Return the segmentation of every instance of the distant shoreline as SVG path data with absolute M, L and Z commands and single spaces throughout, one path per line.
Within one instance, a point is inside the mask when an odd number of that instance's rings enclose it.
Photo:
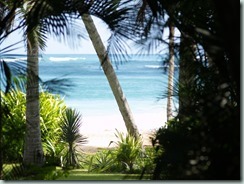
M 87 153 L 94 153 L 102 149 L 111 149 L 116 145 L 114 144 L 109 145 L 111 141 L 115 141 L 115 143 L 118 139 L 114 136 L 115 131 L 104 131 L 106 132 L 96 133 L 92 133 L 82 134 L 86 137 L 88 137 L 88 143 L 84 144 L 85 145 L 80 146 L 81 151 Z M 145 132 L 140 132 L 142 136 L 143 140 L 143 146 L 152 146 L 151 139 L 149 138 L 154 136 L 155 131 L 143 131 Z M 123 131 L 124 135 L 126 134 L 126 131 Z
M 87 146 L 108 148 L 110 142 L 112 141 L 116 141 L 118 139 L 115 137 L 116 129 L 120 132 L 122 132 L 126 135 L 126 128 L 123 120 L 120 114 L 119 116 L 113 115 L 108 116 L 103 115 L 105 116 L 97 116 L 83 117 L 83 123 L 79 132 L 83 135 L 88 138 L 88 143 L 86 144 Z M 135 122 L 138 128 L 140 134 L 142 135 L 143 139 L 143 144 L 146 145 L 151 145 L 151 142 L 149 137 L 159 128 L 165 125 L 165 120 L 163 120 L 163 115 L 161 121 L 159 121 L 162 114 L 153 113 L 149 113 L 145 114 L 140 113 L 138 114 L 134 114 L 135 120 Z

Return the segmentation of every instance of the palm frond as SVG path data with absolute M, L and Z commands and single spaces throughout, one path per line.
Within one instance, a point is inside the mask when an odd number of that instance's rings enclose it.
M 22 56 L 23 55 L 13 54 L 12 55 L 8 54 L 9 52 L 14 51 L 20 48 L 21 48 L 21 46 L 17 46 L 21 43 L 22 43 L 22 39 L 21 41 L 11 44 L 5 47 L 0 49 L 1 56 L 3 57 L 3 55 L 6 57 L 14 56 L 14 57 L 18 56 Z M 6 40 L 4 39 L 3 39 L 0 41 L 0 45 Z
M 61 78 L 56 78 L 45 81 L 41 81 L 43 80 L 40 78 L 39 79 L 40 84 L 43 90 L 46 91 L 51 92 L 49 93 L 62 94 L 66 94 L 66 91 L 71 90 L 74 86 L 70 80 L 65 78 L 59 77 Z
M 92 2 L 91 6 L 87 13 L 88 13 L 97 17 L 104 21 L 108 25 L 111 30 L 115 30 L 119 24 L 119 22 L 125 18 L 127 14 L 130 9 L 128 6 L 130 5 L 128 0 L 124 1 L 120 1 L 106 0 L 104 1 L 100 0 L 98 1 Z
M 129 56 L 128 54 L 131 49 L 128 43 L 129 43 L 134 40 L 136 36 L 138 36 L 141 31 L 139 27 L 137 25 L 135 21 L 131 21 L 131 17 L 135 16 L 133 9 L 136 8 L 132 5 L 134 4 L 130 1 L 119 1 L 118 0 L 117 5 L 110 6 L 113 7 L 109 11 L 113 12 L 107 15 L 106 17 L 105 15 L 99 17 L 108 25 L 108 26 L 111 32 L 111 35 L 108 41 L 108 45 L 107 49 L 108 53 L 113 61 L 116 63 L 128 60 Z
M 77 16 L 73 8 L 74 4 L 70 1 L 36 1 L 32 2 L 30 10 L 26 12 L 24 21 L 26 26 L 25 33 L 26 34 L 31 31 L 36 29 L 36 27 L 39 27 L 39 34 L 38 32 L 39 39 L 39 43 L 42 49 L 44 49 L 48 34 L 53 36 L 59 40 L 64 40 L 64 41 L 68 40 L 68 44 L 74 47 L 74 41 L 81 36 L 83 36 L 80 26 L 76 23 L 75 19 Z
M 17 180 L 22 179 L 25 172 L 25 169 L 23 165 L 15 164 L 12 165 L 14 166 L 4 166 L 3 171 L 3 179 L 6 180 Z
M 152 41 L 150 42 L 147 41 L 146 45 L 149 49 L 154 51 L 161 43 L 163 39 L 160 36 L 163 34 L 159 31 L 160 35 L 152 33 L 159 22 L 163 22 L 159 25 L 162 25 L 164 21 L 164 13 L 158 14 L 158 18 L 154 18 L 150 9 L 150 7 L 155 7 L 155 3 L 148 3 L 144 11 L 141 15 L 141 22 L 137 21 L 139 19 L 137 10 L 141 10 L 142 4 L 136 2 L 126 1 L 117 1 L 107 0 L 105 1 L 98 1 L 92 2 L 88 1 L 86 7 L 88 7 L 88 3 L 90 5 L 84 13 L 88 13 L 97 17 L 104 21 L 108 26 L 111 32 L 111 35 L 108 41 L 108 45 L 107 49 L 108 53 L 112 60 L 116 62 L 127 61 L 128 56 L 128 52 L 130 49 L 128 43 L 131 42 L 139 43 L 138 40 L 144 39 L 145 40 L 149 40 L 146 38 L 150 37 Z M 139 42 L 144 44 L 145 47 L 145 41 Z
M 66 167 L 70 166 L 74 166 L 72 167 L 79 165 L 78 161 L 77 148 L 77 147 L 82 145 L 83 144 L 87 143 L 87 138 L 80 134 L 81 122 L 81 114 L 80 114 L 75 110 L 71 108 L 67 108 L 64 113 L 61 120 L 61 128 L 63 133 L 61 136 L 61 140 L 67 144 L 67 149 L 66 154 L 64 158 Z
M 77 47 L 79 44 L 79 42 L 77 42 L 77 39 L 81 38 L 85 38 L 85 35 L 83 30 L 76 20 L 72 15 L 69 15 L 61 13 L 60 15 L 51 15 L 46 18 L 42 20 L 41 25 L 41 31 L 46 35 L 48 34 L 52 36 L 59 41 L 62 41 L 66 43 L 70 46 L 73 47 Z
M 2 69 L 1 72 L 2 72 L 5 79 L 6 84 L 5 87 L 5 93 L 7 93 L 9 91 L 11 83 L 11 74 L 9 66 L 5 63 L 7 62 L 2 61 L 1 63 L 0 61 L 0 65 L 3 65 L 1 66 L 0 67 Z
M 122 1 L 118 0 L 119 1 L 107 0 L 103 1 L 99 0 L 100 1 L 80 1 L 78 8 L 81 17 L 83 13 L 87 13 L 96 17 L 102 20 L 108 27 L 111 32 L 111 35 L 108 41 L 108 49 L 107 47 L 108 55 L 111 57 L 112 61 L 118 62 L 127 61 L 127 52 L 129 48 L 127 42 L 133 38 L 132 36 L 137 34 L 138 29 L 134 29 L 136 25 L 132 26 L 133 22 L 128 19 L 134 12 L 134 7 L 132 2 L 127 0 Z
M 3 90 L 6 92 L 7 92 L 12 88 L 14 88 L 14 82 L 15 78 L 23 75 L 25 68 L 25 66 L 21 59 L 17 59 L 21 56 L 25 56 L 26 55 L 8 54 L 7 54 L 8 52 L 17 49 L 12 47 L 19 43 L 17 43 L 8 46 L 0 50 L 1 57 L 0 60 L 0 77 L 1 75 L 0 86 L 4 89 L 0 89 Z M 6 62 L 8 61 L 14 61 L 12 62 Z
M 16 11 L 23 3 L 23 1 L 21 0 L 19 1 L 11 1 L 5 2 L 7 1 L 1 1 L 0 4 L 0 41 L 5 38 L 10 34 L 18 29 L 24 25 L 22 25 L 20 24 L 14 28 L 13 29 L 13 24 L 14 20 L 17 15 L 17 11 Z
M 129 57 L 128 50 L 130 48 L 128 44 L 127 44 L 129 40 L 122 37 L 116 35 L 116 33 L 113 33 L 110 37 L 108 41 L 108 44 L 107 51 L 111 59 L 111 61 L 115 62 L 115 64 L 122 63 L 123 61 L 127 61 Z

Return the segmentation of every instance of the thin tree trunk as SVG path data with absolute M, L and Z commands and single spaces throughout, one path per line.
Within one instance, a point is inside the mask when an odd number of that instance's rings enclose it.
M 37 36 L 33 33 L 28 33 L 27 38 L 27 74 L 27 78 L 26 101 L 26 130 L 24 146 L 23 163 L 25 165 L 33 165 L 40 166 L 44 163 L 42 143 L 41 140 L 40 119 L 39 106 L 39 88 L 38 77 L 39 73 L 38 58 L 39 53 L 38 50 L 39 49 L 38 45 Z
M 193 42 L 182 35 L 181 34 L 180 47 L 180 57 L 179 84 L 179 118 L 182 119 L 185 117 L 190 116 L 193 112 L 194 114 L 195 110 L 193 106 L 194 102 L 193 96 L 191 96 L 191 92 L 194 91 L 195 86 L 194 82 L 195 74 L 196 76 L 195 56 L 195 52 L 196 48 L 195 44 L 191 43 Z
M 172 23 L 170 23 L 169 28 L 169 61 L 168 78 L 168 87 L 167 104 L 167 121 L 169 121 L 173 116 L 172 108 L 173 98 L 173 90 L 174 82 L 173 84 L 174 74 L 174 31 L 175 29 Z
M 105 47 L 103 44 L 99 34 L 92 19 L 90 15 L 86 14 L 85 14 L 81 16 L 84 23 L 90 38 L 92 42 L 100 61 L 101 65 L 106 76 L 113 93 L 120 111 L 125 123 L 128 133 L 136 138 L 138 138 L 139 134 L 138 130 L 133 118 L 129 105 L 123 92 L 121 87 L 111 63 Z
M 2 99 L 1 88 L 0 91 L 0 180 L 4 179 L 3 178 L 3 142 L 2 137 L 3 139 L 2 130 L 3 125 L 2 123 L 2 119 L 3 113 L 2 106 L 1 102 L 2 104 Z

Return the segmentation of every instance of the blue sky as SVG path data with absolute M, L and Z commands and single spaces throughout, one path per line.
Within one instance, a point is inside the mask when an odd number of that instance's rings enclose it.
M 72 46 L 71 44 L 67 44 L 67 41 L 65 42 L 58 41 L 54 36 L 48 35 L 48 40 L 46 44 L 47 45 L 46 49 L 41 53 L 44 54 L 96 54 L 96 53 L 90 40 L 90 39 L 87 34 L 83 23 L 80 19 L 77 23 L 82 25 L 81 28 L 86 34 L 86 39 L 81 37 L 80 41 L 75 40 L 76 46 Z M 107 41 L 110 36 L 111 35 L 107 25 L 99 19 L 95 17 L 93 17 L 94 22 L 100 35 L 105 47 L 107 46 Z M 2 44 L 0 49 L 10 45 L 19 42 L 22 38 L 23 40 L 23 32 L 19 31 L 16 31 L 10 35 Z M 24 42 L 18 45 L 19 49 L 17 50 L 12 51 L 11 54 L 26 54 L 26 49 L 25 47 Z M 129 53 L 136 53 L 138 52 L 138 48 L 133 47 L 133 46 L 134 45 L 130 44 L 131 49 L 127 49 L 128 54 Z M 168 34 L 168 29 L 165 30 L 165 36 L 167 40 Z M 156 51 L 152 52 L 155 53 L 159 53 Z M 160 47 L 160 51 L 162 49 L 161 45 Z
M 42 53 L 49 54 L 95 54 L 95 51 L 91 42 L 88 36 L 87 35 L 87 39 L 81 39 L 78 43 L 79 45 L 75 47 L 66 43 L 62 42 L 59 41 L 52 36 L 48 36 L 48 40 L 46 44 L 47 46 L 44 52 Z M 93 17 L 94 23 L 95 21 L 96 26 L 105 46 L 106 46 L 106 42 L 110 35 L 110 32 L 106 25 L 102 21 L 95 17 Z M 22 36 L 22 32 L 18 31 L 16 31 L 10 35 L 3 43 L 0 48 L 4 48 L 4 47 L 15 43 L 19 41 L 23 38 Z M 26 54 L 26 50 L 24 43 L 17 46 L 21 47 L 19 49 L 12 52 L 12 53 L 19 54 Z M 82 23 L 84 22 L 80 21 L 77 23 L 84 24 Z

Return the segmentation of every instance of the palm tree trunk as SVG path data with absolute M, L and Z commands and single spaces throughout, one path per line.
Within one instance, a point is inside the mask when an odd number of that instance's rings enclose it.
M 173 116 L 172 108 L 173 94 L 173 88 L 174 82 L 173 84 L 174 72 L 174 31 L 175 29 L 172 23 L 173 22 L 170 22 L 169 29 L 169 61 L 168 78 L 168 87 L 167 104 L 167 121 L 169 121 Z
M 195 86 L 194 81 L 194 80 L 196 73 L 196 68 L 194 64 L 196 62 L 195 59 L 195 44 L 189 39 L 181 35 L 180 46 L 180 57 L 179 84 L 179 118 L 182 119 L 185 117 L 188 117 L 195 112 L 195 109 L 193 105 L 195 103 L 191 92 L 194 91 Z
M 3 139 L 2 130 L 2 125 L 3 127 L 2 120 L 3 113 L 2 110 L 2 98 L 1 87 L 0 90 L 0 180 L 4 179 L 3 178 L 3 144 L 2 137 Z
M 39 166 L 43 165 L 44 160 L 43 155 L 43 151 L 41 139 L 40 123 L 39 102 L 39 86 L 38 77 L 39 73 L 38 58 L 39 53 L 38 48 L 39 50 L 37 37 L 33 31 L 32 33 L 28 33 L 27 38 L 27 78 L 26 101 L 26 130 L 24 147 L 23 162 L 24 165 L 34 165 Z
M 138 138 L 139 134 L 137 127 L 134 122 L 134 121 L 129 105 L 118 80 L 112 65 L 105 47 L 103 44 L 99 34 L 92 19 L 90 15 L 86 14 L 82 14 L 82 19 L 84 23 L 90 38 L 92 42 L 100 61 L 101 65 L 106 76 L 113 93 L 120 111 L 125 123 L 128 133 L 136 138 Z

